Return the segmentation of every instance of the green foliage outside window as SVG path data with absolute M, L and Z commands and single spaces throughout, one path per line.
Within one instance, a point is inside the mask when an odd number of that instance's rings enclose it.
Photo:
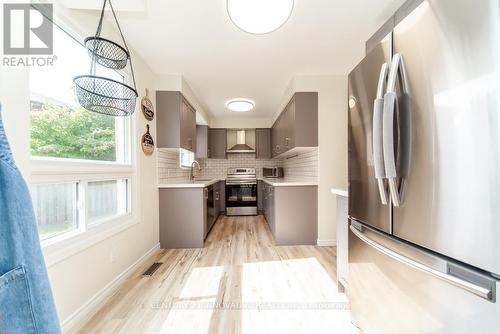
M 46 103 L 43 103 L 41 110 L 31 110 L 31 156 L 65 158 L 106 161 L 116 161 L 115 121 L 114 117 L 99 114 L 88 111 L 80 107 L 73 108 Z

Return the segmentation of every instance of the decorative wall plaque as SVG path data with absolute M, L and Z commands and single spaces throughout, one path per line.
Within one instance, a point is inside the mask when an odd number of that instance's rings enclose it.
M 146 96 L 144 96 L 141 100 L 141 109 L 145 118 L 149 121 L 152 121 L 154 118 L 154 108 L 152 103 L 148 96 L 148 89 L 146 89 Z
M 153 153 L 154 149 L 154 141 L 149 131 L 150 127 L 149 125 L 145 125 L 147 126 L 147 130 L 145 134 L 142 136 L 141 143 L 142 149 L 145 155 L 150 155 Z

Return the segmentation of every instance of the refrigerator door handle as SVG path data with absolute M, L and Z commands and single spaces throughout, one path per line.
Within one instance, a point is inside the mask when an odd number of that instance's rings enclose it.
M 382 204 L 386 205 L 388 202 L 386 187 L 384 182 L 385 176 L 382 133 L 383 133 L 383 118 L 384 98 L 385 84 L 387 79 L 389 67 L 387 63 L 383 63 L 381 67 L 378 83 L 376 97 L 374 101 L 373 114 L 372 135 L 374 168 L 376 181 L 378 185 L 379 193 Z
M 404 187 L 398 187 L 398 176 L 394 140 L 394 116 L 400 112 L 398 99 L 396 89 L 398 74 L 400 74 L 403 94 L 408 93 L 408 84 L 406 78 L 406 73 L 401 55 L 397 53 L 393 57 L 387 85 L 387 91 L 384 97 L 383 120 L 383 150 L 385 170 L 386 177 L 388 180 L 391 197 L 394 206 L 398 208 L 402 203 L 401 189 Z M 399 146 L 397 150 L 401 150 Z
M 496 281 L 488 278 L 481 274 L 477 274 L 467 269 L 467 275 L 452 275 L 449 273 L 460 272 L 457 270 L 449 270 L 458 266 L 449 263 L 445 261 L 446 272 L 440 271 L 390 249 L 369 237 L 369 233 L 376 233 L 360 225 L 356 228 L 354 223 L 351 222 L 350 229 L 353 234 L 368 245 L 380 252 L 400 262 L 448 283 L 472 293 L 477 296 L 492 302 L 496 302 L 495 289 Z M 415 253 L 415 258 L 422 258 L 422 252 L 417 251 L 410 246 L 405 245 L 404 248 L 406 254 L 413 252 Z M 364 230 L 370 231 L 367 234 Z M 483 283 L 480 285 L 477 283 Z

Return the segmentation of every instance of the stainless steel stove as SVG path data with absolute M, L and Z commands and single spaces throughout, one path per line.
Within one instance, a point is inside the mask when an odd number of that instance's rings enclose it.
M 226 215 L 230 216 L 247 215 L 257 215 L 257 181 L 255 168 L 229 168 L 227 172 L 226 185 Z

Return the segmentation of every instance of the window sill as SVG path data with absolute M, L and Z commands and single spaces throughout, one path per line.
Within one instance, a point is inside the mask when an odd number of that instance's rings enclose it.
M 33 175 L 52 175 L 71 174 L 108 173 L 115 173 L 119 172 L 124 173 L 132 173 L 134 170 L 131 164 L 123 164 L 111 162 L 90 161 L 52 158 L 31 157 L 32 164 L 31 171 Z
M 90 247 L 102 241 L 122 232 L 131 227 L 139 223 L 138 219 L 132 215 L 128 214 L 117 218 L 111 221 L 90 227 L 86 232 L 77 231 L 71 232 L 58 238 L 50 239 L 42 241 L 42 248 L 45 259 L 46 265 L 49 268 L 62 261 L 77 254 Z

